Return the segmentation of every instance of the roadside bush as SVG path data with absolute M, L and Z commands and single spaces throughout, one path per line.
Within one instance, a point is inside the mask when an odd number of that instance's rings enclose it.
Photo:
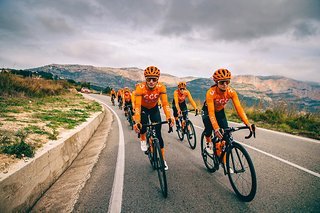
M 35 148 L 32 146 L 24 142 L 27 135 L 27 133 L 20 131 L 18 131 L 15 136 L 16 136 L 16 142 L 14 143 L 12 143 L 11 139 L 7 136 L 5 136 L 0 139 L 1 147 L 1 152 L 7 154 L 11 155 L 15 155 L 17 158 L 21 158 L 25 156 L 28 157 L 33 157 L 35 152 Z

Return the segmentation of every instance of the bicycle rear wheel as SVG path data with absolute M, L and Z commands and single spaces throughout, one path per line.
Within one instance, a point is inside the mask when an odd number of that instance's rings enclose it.
M 196 147 L 196 135 L 194 127 L 191 121 L 188 120 L 188 121 L 186 125 L 187 139 L 191 148 L 191 149 L 195 149 Z
M 205 133 L 203 130 L 201 137 L 201 154 L 206 167 L 208 171 L 212 173 L 216 171 L 216 165 L 220 166 L 218 165 L 220 164 L 216 161 L 218 160 L 214 154 L 210 155 L 207 151 L 207 146 L 205 138 Z
M 154 142 L 154 155 L 155 165 L 158 173 L 159 183 L 160 181 L 160 186 L 162 193 L 164 197 L 167 197 L 167 184 L 165 168 L 163 158 L 160 147 L 158 139 L 154 139 L 153 144 Z
M 248 153 L 243 146 L 235 142 L 231 146 L 227 151 L 227 157 L 226 161 L 228 177 L 232 187 L 238 197 L 243 201 L 247 202 L 252 201 L 255 196 L 257 187 L 257 183 L 255 170 L 251 159 Z M 230 173 L 230 169 L 232 169 L 231 171 Z

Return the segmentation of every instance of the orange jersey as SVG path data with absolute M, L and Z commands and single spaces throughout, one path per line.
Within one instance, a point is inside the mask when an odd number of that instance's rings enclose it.
M 141 106 L 150 109 L 156 106 L 157 106 L 160 97 L 162 103 L 163 109 L 167 119 L 171 117 L 171 115 L 166 92 L 166 87 L 162 83 L 158 83 L 153 90 L 149 89 L 146 84 L 146 82 L 142 82 L 144 83 L 139 83 L 136 87 L 135 92 L 136 90 L 135 97 L 135 120 L 137 123 L 140 122 L 141 116 Z
M 175 105 L 178 110 L 180 110 L 179 104 L 185 101 L 186 98 L 188 98 L 191 104 L 194 108 L 195 109 L 197 108 L 196 104 L 193 99 L 190 92 L 186 89 L 182 92 L 178 89 L 174 91 L 174 97 Z
M 134 90 L 131 95 L 132 108 L 135 109 L 135 92 L 136 94 L 135 90 Z
M 113 90 L 111 90 L 111 95 L 116 95 L 116 92 Z
M 123 100 L 126 102 L 130 102 L 131 100 L 131 92 L 129 91 L 125 91 L 123 94 Z
M 206 96 L 206 103 L 208 107 L 208 111 L 210 120 L 212 124 L 214 130 L 220 129 L 215 116 L 215 112 L 217 112 L 223 109 L 229 100 L 231 99 L 236 110 L 238 114 L 242 120 L 247 126 L 249 123 L 248 119 L 242 107 L 238 98 L 238 96 L 235 90 L 230 87 L 224 92 L 220 91 L 220 90 L 217 86 L 213 86 L 207 91 Z
M 121 90 L 120 88 L 117 93 L 117 96 L 122 96 L 123 92 L 122 88 Z

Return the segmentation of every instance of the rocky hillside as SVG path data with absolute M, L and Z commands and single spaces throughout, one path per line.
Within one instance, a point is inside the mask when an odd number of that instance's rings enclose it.
M 243 75 L 241 76 L 234 76 L 232 80 L 231 86 L 237 90 L 241 99 L 245 101 L 246 105 L 250 106 L 255 104 L 262 103 L 266 106 L 283 103 L 298 109 L 315 112 L 320 112 L 320 84 L 318 83 L 298 81 L 280 76 L 263 76 Z M 45 71 L 66 79 L 72 79 L 76 81 L 82 81 L 91 82 L 92 85 L 96 85 L 102 87 L 112 87 L 117 89 L 126 86 L 133 88 L 136 83 L 143 80 L 143 70 L 135 67 L 123 68 L 98 67 L 83 65 L 65 65 L 54 64 L 28 70 L 34 72 Z M 195 99 L 199 99 L 202 103 L 205 98 L 206 91 L 214 82 L 210 79 L 198 78 L 190 77 L 182 78 L 162 73 L 160 79 L 160 81 L 165 83 L 168 87 L 169 98 L 172 98 L 173 89 L 176 89 L 177 82 L 183 80 L 188 82 L 188 87 Z

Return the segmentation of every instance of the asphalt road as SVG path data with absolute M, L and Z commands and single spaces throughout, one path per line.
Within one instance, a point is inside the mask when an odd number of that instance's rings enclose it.
M 290 212 L 320 212 L 320 141 L 303 138 L 257 128 L 257 138 L 245 140 L 246 131 L 240 131 L 233 134 L 234 138 L 245 146 L 253 161 L 257 177 L 257 193 L 253 201 L 246 203 L 240 201 L 236 196 L 230 185 L 228 177 L 224 175 L 222 169 L 214 173 L 209 173 L 206 169 L 200 153 L 200 138 L 203 128 L 201 117 L 190 114 L 190 118 L 195 126 L 197 134 L 197 148 L 193 151 L 186 140 L 180 142 L 175 131 L 169 134 L 167 133 L 168 127 L 164 124 L 162 133 L 165 142 L 167 163 L 169 167 L 167 174 L 168 188 L 168 197 L 163 199 L 159 186 L 157 174 L 151 167 L 146 155 L 140 149 L 140 144 L 136 134 L 131 130 L 123 112 L 111 104 L 110 98 L 105 96 L 90 95 L 107 104 L 115 114 L 105 146 L 101 153 L 98 161 L 92 171 L 91 176 L 84 186 L 74 207 L 73 212 L 120 212 L 147 212 Z

